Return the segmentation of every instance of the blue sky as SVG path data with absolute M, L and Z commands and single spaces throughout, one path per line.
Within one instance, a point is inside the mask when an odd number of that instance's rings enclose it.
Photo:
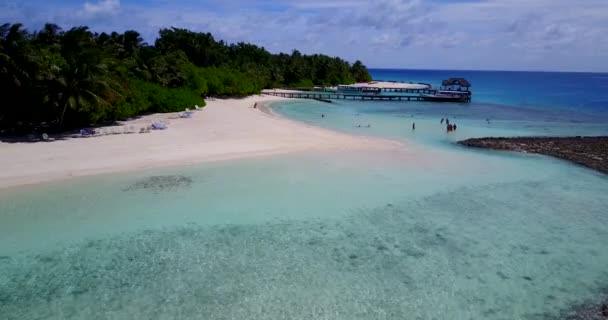
M 159 29 L 172 26 L 213 33 L 218 38 L 229 42 L 246 41 L 261 45 L 273 52 L 298 50 L 304 53 L 323 53 L 342 57 L 351 61 L 359 59 L 371 67 L 450 69 L 583 71 L 608 72 L 608 0 L 333 0 L 310 0 L 306 1 L 284 0 L 185 0 L 181 1 L 161 0 L 0 0 L 0 22 L 22 22 L 30 29 L 38 29 L 46 22 L 54 22 L 63 27 L 86 24 L 96 31 L 121 31 L 132 29 L 139 31 L 148 42 L 153 42 Z

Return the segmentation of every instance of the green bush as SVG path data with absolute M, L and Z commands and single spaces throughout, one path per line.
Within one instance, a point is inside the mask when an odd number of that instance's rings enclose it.
M 150 98 L 152 106 L 150 111 L 162 113 L 169 112 L 184 111 L 185 108 L 192 108 L 196 105 L 204 105 L 204 100 L 193 91 L 188 88 L 180 88 L 170 89 L 161 87 Z
M 158 112 L 158 113 L 182 111 L 186 108 L 193 108 L 193 106 L 198 105 L 202 107 L 205 103 L 200 94 L 188 87 L 176 88 L 167 88 L 160 85 L 135 79 L 129 82 L 130 89 L 128 96 L 117 107 L 114 114 L 115 118 L 123 119 L 144 113 Z
M 290 85 L 290 87 L 301 88 L 312 88 L 316 85 L 309 79 L 302 79 L 302 80 L 296 83 Z

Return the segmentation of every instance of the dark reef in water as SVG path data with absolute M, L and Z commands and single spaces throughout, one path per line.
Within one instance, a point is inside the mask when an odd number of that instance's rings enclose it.
M 603 303 L 595 304 L 585 304 L 577 306 L 568 311 L 562 313 L 561 318 L 568 320 L 608 320 L 608 298 L 606 298 Z
M 142 190 L 149 190 L 155 192 L 171 191 L 175 191 L 181 188 L 189 187 L 193 182 L 192 178 L 184 176 L 178 175 L 167 175 L 165 176 L 153 176 L 146 178 L 142 179 L 125 189 L 125 191 Z
M 459 144 L 467 146 L 497 150 L 503 150 L 534 153 L 547 155 L 567 160 L 586 167 L 608 174 L 608 137 L 582 137 L 524 137 L 502 138 L 484 138 L 470 139 L 458 142 Z

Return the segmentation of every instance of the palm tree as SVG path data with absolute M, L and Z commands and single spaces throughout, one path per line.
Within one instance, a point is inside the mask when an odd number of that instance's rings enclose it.
M 66 113 L 69 109 L 76 110 L 85 110 L 91 113 L 97 108 L 109 105 L 107 99 L 118 94 L 116 90 L 117 83 L 111 79 L 109 68 L 110 60 L 103 55 L 99 48 L 95 46 L 93 36 L 85 26 L 67 31 L 63 38 L 62 54 L 66 63 L 60 66 L 54 76 L 48 79 L 48 93 L 45 100 L 52 103 L 59 108 L 58 123 L 60 129 L 64 124 Z
M 4 103 L 0 103 L 0 116 L 3 121 L 19 126 L 29 123 L 35 113 L 30 107 L 35 104 L 30 103 L 33 97 L 32 92 L 33 84 L 38 67 L 36 61 L 37 57 L 29 42 L 31 38 L 30 34 L 23 28 L 21 24 L 5 24 L 0 27 L 0 86 L 2 89 Z
M 24 68 L 29 57 L 26 51 L 26 47 L 28 36 L 28 32 L 22 28 L 22 24 L 5 24 L 0 27 L 0 73 L 6 77 L 12 79 L 15 86 L 20 87 L 25 79 L 29 78 L 28 72 Z
M 126 57 L 129 57 L 136 53 L 141 47 L 147 45 L 143 40 L 143 39 L 137 31 L 129 30 L 122 35 L 122 42 L 121 42 L 124 53 Z
M 68 109 L 94 111 L 92 109 L 110 105 L 106 99 L 113 94 L 117 94 L 115 88 L 115 83 L 110 79 L 107 64 L 103 62 L 85 61 L 79 61 L 75 64 L 69 64 L 63 67 L 57 78 L 53 79 L 54 84 L 51 88 L 56 94 L 57 103 L 61 110 L 58 120 L 58 127 L 62 128 L 65 118 L 66 113 Z
M 53 48 L 59 48 L 60 42 L 62 35 L 62 30 L 57 24 L 47 23 L 42 30 L 35 35 L 36 40 L 40 43 Z

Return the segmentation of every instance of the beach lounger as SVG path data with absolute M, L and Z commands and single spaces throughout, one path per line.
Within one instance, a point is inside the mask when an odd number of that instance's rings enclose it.
M 123 129 L 123 133 L 125 134 L 129 134 L 136 133 L 136 130 L 134 126 L 124 126 Z
M 95 130 L 91 129 L 81 129 L 80 132 L 81 136 L 85 137 L 89 137 L 95 134 Z
M 188 112 L 182 112 L 184 113 L 180 113 L 177 115 L 181 118 L 192 118 L 192 113 Z
M 49 137 L 48 134 L 44 133 L 42 133 L 41 137 L 43 141 L 54 141 L 54 139 Z
M 151 126 L 152 129 L 157 130 L 163 130 L 168 128 L 168 126 L 164 123 L 159 121 L 157 122 L 153 122 Z

